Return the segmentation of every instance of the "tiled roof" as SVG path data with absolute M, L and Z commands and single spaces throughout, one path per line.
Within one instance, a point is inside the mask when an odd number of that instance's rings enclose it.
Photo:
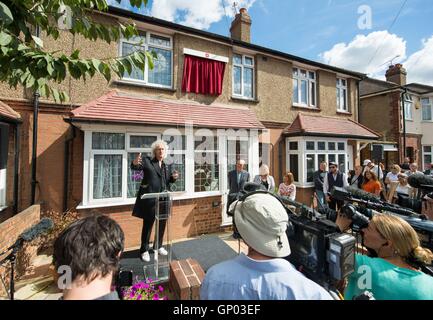
M 10 107 L 6 104 L 1 101 L 0 102 L 0 116 L 3 117 L 4 117 L 10 120 L 21 120 L 21 118 L 20 114 L 15 111 Z
M 155 125 L 184 125 L 188 122 L 196 127 L 225 128 L 264 129 L 264 127 L 258 120 L 253 111 L 246 107 L 232 107 L 224 105 L 204 105 L 190 101 L 186 101 L 148 98 L 149 97 L 131 95 L 119 92 L 114 90 L 106 94 L 95 100 L 73 110 L 70 117 L 72 121 L 128 123 Z
M 299 113 L 295 120 L 293 122 L 284 132 L 286 136 L 311 136 L 315 135 L 319 136 L 338 137 L 342 137 L 364 139 L 370 139 L 375 140 L 379 138 L 379 134 L 372 130 L 350 119 L 310 115 Z

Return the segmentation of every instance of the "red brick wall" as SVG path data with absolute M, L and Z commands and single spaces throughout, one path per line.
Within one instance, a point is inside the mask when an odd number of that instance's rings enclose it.
M 36 223 L 40 220 L 40 205 L 36 205 L 28 208 L 22 212 L 12 217 L 0 224 L 0 252 L 2 252 L 14 243 L 18 238 L 21 233 Z M 23 274 L 30 265 L 31 262 L 36 256 L 37 247 L 33 246 L 25 246 L 23 250 L 18 254 L 16 267 L 17 277 Z M 0 267 L 0 276 L 9 282 L 9 265 L 6 265 L 6 268 Z M 0 284 L 0 295 L 2 295 L 4 287 Z M 0 260 L 4 258 L 5 256 L 0 256 Z

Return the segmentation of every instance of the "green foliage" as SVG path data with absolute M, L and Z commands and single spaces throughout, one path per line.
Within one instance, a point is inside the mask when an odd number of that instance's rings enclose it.
M 138 34 L 135 24 L 124 24 L 120 23 L 116 26 L 107 26 L 94 21 L 91 14 L 95 11 L 106 11 L 108 7 L 106 0 L 45 0 L 41 1 L 25 0 L 1 0 L 0 5 L 0 81 L 7 82 L 10 86 L 15 88 L 19 85 L 39 91 L 41 95 L 47 98 L 51 96 L 58 102 L 65 102 L 69 98 L 64 92 L 60 92 L 50 86 L 50 82 L 60 83 L 65 80 L 68 74 L 75 79 L 85 80 L 92 77 L 96 74 L 102 74 L 106 80 L 110 81 L 113 72 L 121 77 L 125 71 L 130 72 L 133 65 L 142 69 L 146 63 L 153 69 L 152 54 L 147 52 L 135 52 L 128 56 L 102 59 L 80 59 L 80 51 L 76 50 L 70 55 L 58 51 L 54 52 L 49 52 L 44 49 L 44 45 L 39 35 L 43 34 L 54 39 L 58 39 L 60 35 L 58 21 L 64 19 L 64 6 L 68 6 L 72 14 L 70 28 L 66 32 L 81 36 L 92 41 L 99 39 L 108 43 L 118 41 L 120 37 L 129 38 Z M 138 7 L 147 4 L 147 0 L 130 0 L 131 5 Z

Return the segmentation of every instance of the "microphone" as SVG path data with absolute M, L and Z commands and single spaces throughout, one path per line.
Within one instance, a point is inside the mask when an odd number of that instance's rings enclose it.
M 414 188 L 425 189 L 433 190 L 433 178 L 428 176 L 421 173 L 417 173 L 409 176 L 407 180 L 408 180 L 409 185 Z
M 49 218 L 43 218 L 39 223 L 29 228 L 22 233 L 18 238 L 26 242 L 31 241 L 41 235 L 49 231 L 53 228 L 53 221 Z

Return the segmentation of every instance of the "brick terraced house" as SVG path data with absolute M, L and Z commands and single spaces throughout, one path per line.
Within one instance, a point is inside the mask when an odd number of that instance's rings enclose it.
M 401 64 L 390 65 L 386 73 L 386 81 L 369 78 L 364 79 L 360 86 L 360 99 L 359 122 L 381 134 L 381 139 L 362 151 L 363 158 L 373 158 L 384 163 L 387 168 L 395 163 L 402 164 L 405 157 L 409 157 L 412 162 L 416 162 L 420 170 L 426 170 L 433 161 L 433 86 L 415 83 L 406 84 L 407 71 Z
M 60 86 L 71 98 L 70 103 L 60 105 L 48 100 L 39 101 L 36 178 L 33 182 L 35 202 L 41 203 L 41 210 L 74 211 L 89 215 L 96 210 L 115 218 L 125 231 L 127 248 L 140 243 L 141 221 L 130 215 L 139 183 L 128 165 L 137 153 L 149 154 L 151 142 L 161 138 L 168 141 L 172 160 L 181 177 L 173 186 L 174 206 L 172 221 L 172 238 L 182 238 L 220 231 L 231 225 L 231 219 L 225 213 L 227 198 L 227 172 L 234 168 L 236 159 L 243 158 L 252 177 L 258 173 L 260 163 L 268 164 L 278 186 L 284 171 L 290 170 L 294 173 L 298 187 L 298 200 L 310 204 L 312 192 L 312 172 L 318 168 L 320 160 L 337 161 L 345 172 L 359 162 L 361 145 L 379 139 L 377 134 L 358 123 L 358 86 L 364 74 L 338 68 L 256 45 L 250 42 L 251 19 L 245 9 L 240 10 L 232 23 L 231 38 L 211 33 L 112 7 L 107 12 L 94 14 L 98 21 L 108 24 L 134 20 L 141 34 L 131 39 L 123 39 L 118 43 L 93 42 L 65 33 L 56 41 L 44 38 L 44 47 L 54 50 L 60 49 L 72 52 L 78 48 L 82 57 L 112 57 L 140 50 L 151 50 L 157 54 L 154 69 L 134 69 L 120 79 L 116 78 L 107 83 L 101 75 L 81 83 L 71 78 Z M 0 88 L 0 100 L 14 110 L 22 123 L 19 141 L 20 157 L 17 208 L 22 211 L 32 203 L 31 159 L 34 105 L 35 99 L 31 93 L 21 90 L 12 90 L 2 84 Z M 5 220 L 12 212 L 7 213 L 13 202 L 15 145 L 10 143 L 6 174 L 4 210 L 1 214 Z M 10 142 L 14 136 L 9 130 Z M 206 142 L 206 148 L 198 147 Z

